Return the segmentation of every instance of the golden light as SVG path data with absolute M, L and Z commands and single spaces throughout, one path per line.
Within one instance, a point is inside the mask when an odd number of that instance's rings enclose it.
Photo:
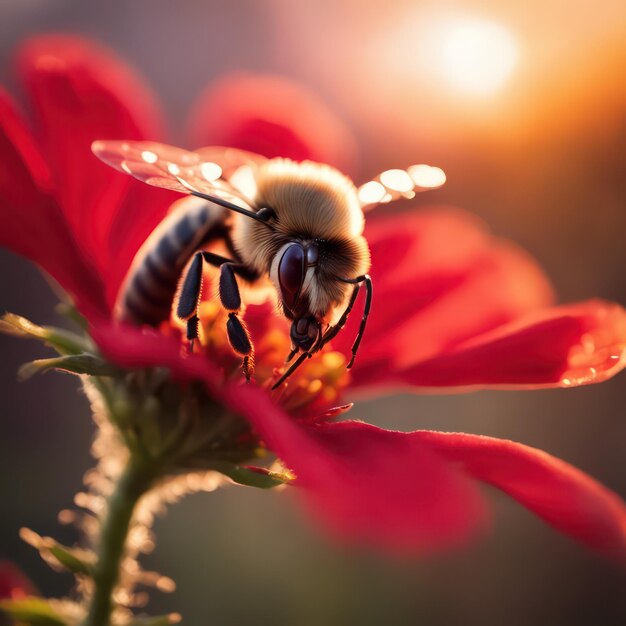
M 441 168 L 427 165 L 425 164 L 417 164 L 409 167 L 407 171 L 415 185 L 416 186 L 423 189 L 435 189 L 444 185 L 446 181 L 446 174 Z
M 497 23 L 481 19 L 467 18 L 451 22 L 443 27 L 441 57 L 443 77 L 449 85 L 466 93 L 477 95 L 490 95 L 503 85 L 511 73 L 518 59 L 519 52 L 516 40 L 508 30 Z

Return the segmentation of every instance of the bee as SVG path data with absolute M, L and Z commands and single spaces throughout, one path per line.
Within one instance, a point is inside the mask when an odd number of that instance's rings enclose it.
M 269 158 L 234 148 L 210 147 L 193 152 L 153 142 L 95 141 L 91 150 L 105 163 L 148 184 L 192 196 L 175 203 L 171 211 L 140 248 L 122 285 L 115 308 L 117 318 L 134 324 L 155 326 L 170 317 L 174 302 L 176 316 L 185 323 L 191 351 L 198 336 L 198 310 L 205 264 L 219 268 L 219 300 L 228 314 L 226 329 L 230 346 L 242 359 L 242 368 L 247 381 L 253 375 L 254 343 L 241 317 L 242 301 L 238 278 L 254 289 L 269 280 L 276 292 L 280 311 L 290 322 L 291 350 L 285 361 L 289 364 L 272 389 L 279 387 L 308 358 L 319 351 L 341 331 L 350 315 L 361 287 L 366 289 L 361 321 L 347 368 L 352 367 L 365 331 L 373 295 L 368 244 L 364 236 L 364 209 L 402 197 L 411 197 L 418 186 L 406 170 L 389 170 L 357 189 L 351 180 L 333 167 L 309 161 L 297 162 L 283 158 Z M 225 257 L 208 249 L 219 240 L 230 255 Z

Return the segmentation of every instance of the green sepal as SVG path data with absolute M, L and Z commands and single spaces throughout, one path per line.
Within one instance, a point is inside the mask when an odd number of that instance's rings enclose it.
M 51 537 L 42 537 L 33 530 L 24 527 L 20 529 L 20 538 L 28 544 L 38 550 L 44 560 L 49 559 L 50 556 L 63 567 L 76 574 L 80 574 L 90 576 L 92 573 L 92 564 L 86 559 L 90 558 L 95 559 L 93 554 L 84 550 L 76 549 L 67 547 L 59 543 Z
M 73 322 L 80 328 L 86 331 L 88 330 L 88 322 L 78 311 L 74 305 L 67 301 L 63 301 L 56 304 L 55 310 L 58 314 Z
M 53 609 L 45 599 L 34 597 L 23 598 L 10 600 L 0 600 L 0 610 L 6 613 L 17 622 L 27 624 L 33 626 L 67 626 L 67 624 Z
M 181 620 L 181 616 L 176 613 L 171 613 L 171 614 L 153 617 L 137 618 L 128 623 L 127 626 L 168 626 L 179 623 Z
M 260 468 L 257 470 L 225 462 L 211 463 L 212 468 L 228 477 L 234 482 L 241 485 L 254 487 L 264 489 L 270 489 L 291 482 L 291 477 L 285 473 L 277 472 Z
M 93 376 L 114 376 L 119 374 L 119 370 L 100 358 L 92 354 L 84 353 L 37 360 L 22 365 L 18 371 L 18 378 L 23 381 L 28 379 L 36 374 L 45 372 L 54 369 L 76 374 L 85 374 Z
M 54 327 L 45 327 L 39 326 L 27 319 L 18 315 L 7 313 L 0 318 L 0 332 L 18 337 L 27 338 L 33 338 L 42 341 L 63 355 L 79 354 L 80 353 L 94 350 L 93 346 L 89 340 L 77 334 L 67 330 Z
M 46 544 L 44 549 L 56 559 L 61 565 L 72 573 L 88 576 L 92 576 L 92 566 L 87 562 L 76 554 L 75 551 L 55 542 L 48 544 Z

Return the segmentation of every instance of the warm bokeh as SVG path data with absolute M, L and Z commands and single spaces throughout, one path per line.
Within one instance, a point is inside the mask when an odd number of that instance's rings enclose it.
M 483 217 L 496 233 L 519 242 L 544 265 L 563 301 L 599 296 L 625 303 L 626 180 L 623 163 L 626 150 L 626 10 L 622 2 L 445 2 L 439 2 L 347 0 L 309 3 L 250 0 L 234 3 L 191 0 L 115 3 L 80 3 L 67 0 L 5 0 L 0 7 L 0 82 L 13 87 L 11 56 L 17 44 L 32 34 L 51 31 L 79 32 L 113 47 L 146 76 L 165 105 L 173 142 L 195 146 L 182 120 L 208 83 L 232 71 L 274 73 L 299 81 L 337 113 L 356 136 L 358 160 L 349 167 L 358 182 L 382 170 L 426 161 L 444 169 L 449 180 L 441 190 L 393 207 L 394 211 L 415 210 L 431 201 L 459 205 Z M 426 561 L 392 561 L 375 555 L 351 553 L 329 544 L 280 501 L 284 496 L 233 489 L 194 497 L 174 508 L 158 525 L 159 545 L 146 564 L 178 581 L 175 598 L 154 594 L 153 611 L 181 610 L 188 623 L 251 624 L 496 624 L 622 624 L 626 614 L 623 575 L 617 568 L 556 533 L 506 498 L 490 493 L 497 509 L 495 532 L 465 552 Z M 0 368 L 3 412 L 0 421 L 0 558 L 12 559 L 46 595 L 65 594 L 71 578 L 50 573 L 33 550 L 17 539 L 22 524 L 71 543 L 73 531 L 59 529 L 55 514 L 70 503 L 90 462 L 86 444 L 93 432 L 84 398 L 75 392 L 76 380 L 53 373 L 17 386 L 14 373 L 20 363 L 40 355 L 40 348 L 2 338 Z M 620 494 L 626 494 L 624 401 L 624 376 L 601 385 L 565 391 L 489 392 L 451 396 L 405 396 L 360 403 L 353 414 L 386 427 L 456 430 L 514 439 L 544 449 L 592 474 Z M 1 309 L 21 313 L 40 323 L 52 321 L 55 298 L 35 268 L 3 251 L 0 255 Z

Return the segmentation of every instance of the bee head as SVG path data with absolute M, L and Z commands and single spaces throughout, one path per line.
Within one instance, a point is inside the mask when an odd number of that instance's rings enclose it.
M 287 316 L 292 319 L 299 317 L 308 312 L 308 302 L 305 293 L 313 278 L 319 255 L 318 244 L 314 242 L 291 241 L 282 246 L 276 257 L 276 276 L 283 307 Z
M 310 303 L 307 291 L 314 278 L 315 269 L 319 258 L 319 250 L 317 242 L 290 241 L 281 248 L 277 256 L 277 264 L 276 271 L 280 297 L 284 313 L 292 322 L 290 334 L 293 345 L 303 350 L 308 350 L 313 344 L 321 332 L 321 322 L 310 310 Z
M 312 315 L 298 318 L 293 320 L 290 332 L 291 341 L 293 346 L 303 351 L 309 351 L 315 342 L 321 335 L 321 323 Z

